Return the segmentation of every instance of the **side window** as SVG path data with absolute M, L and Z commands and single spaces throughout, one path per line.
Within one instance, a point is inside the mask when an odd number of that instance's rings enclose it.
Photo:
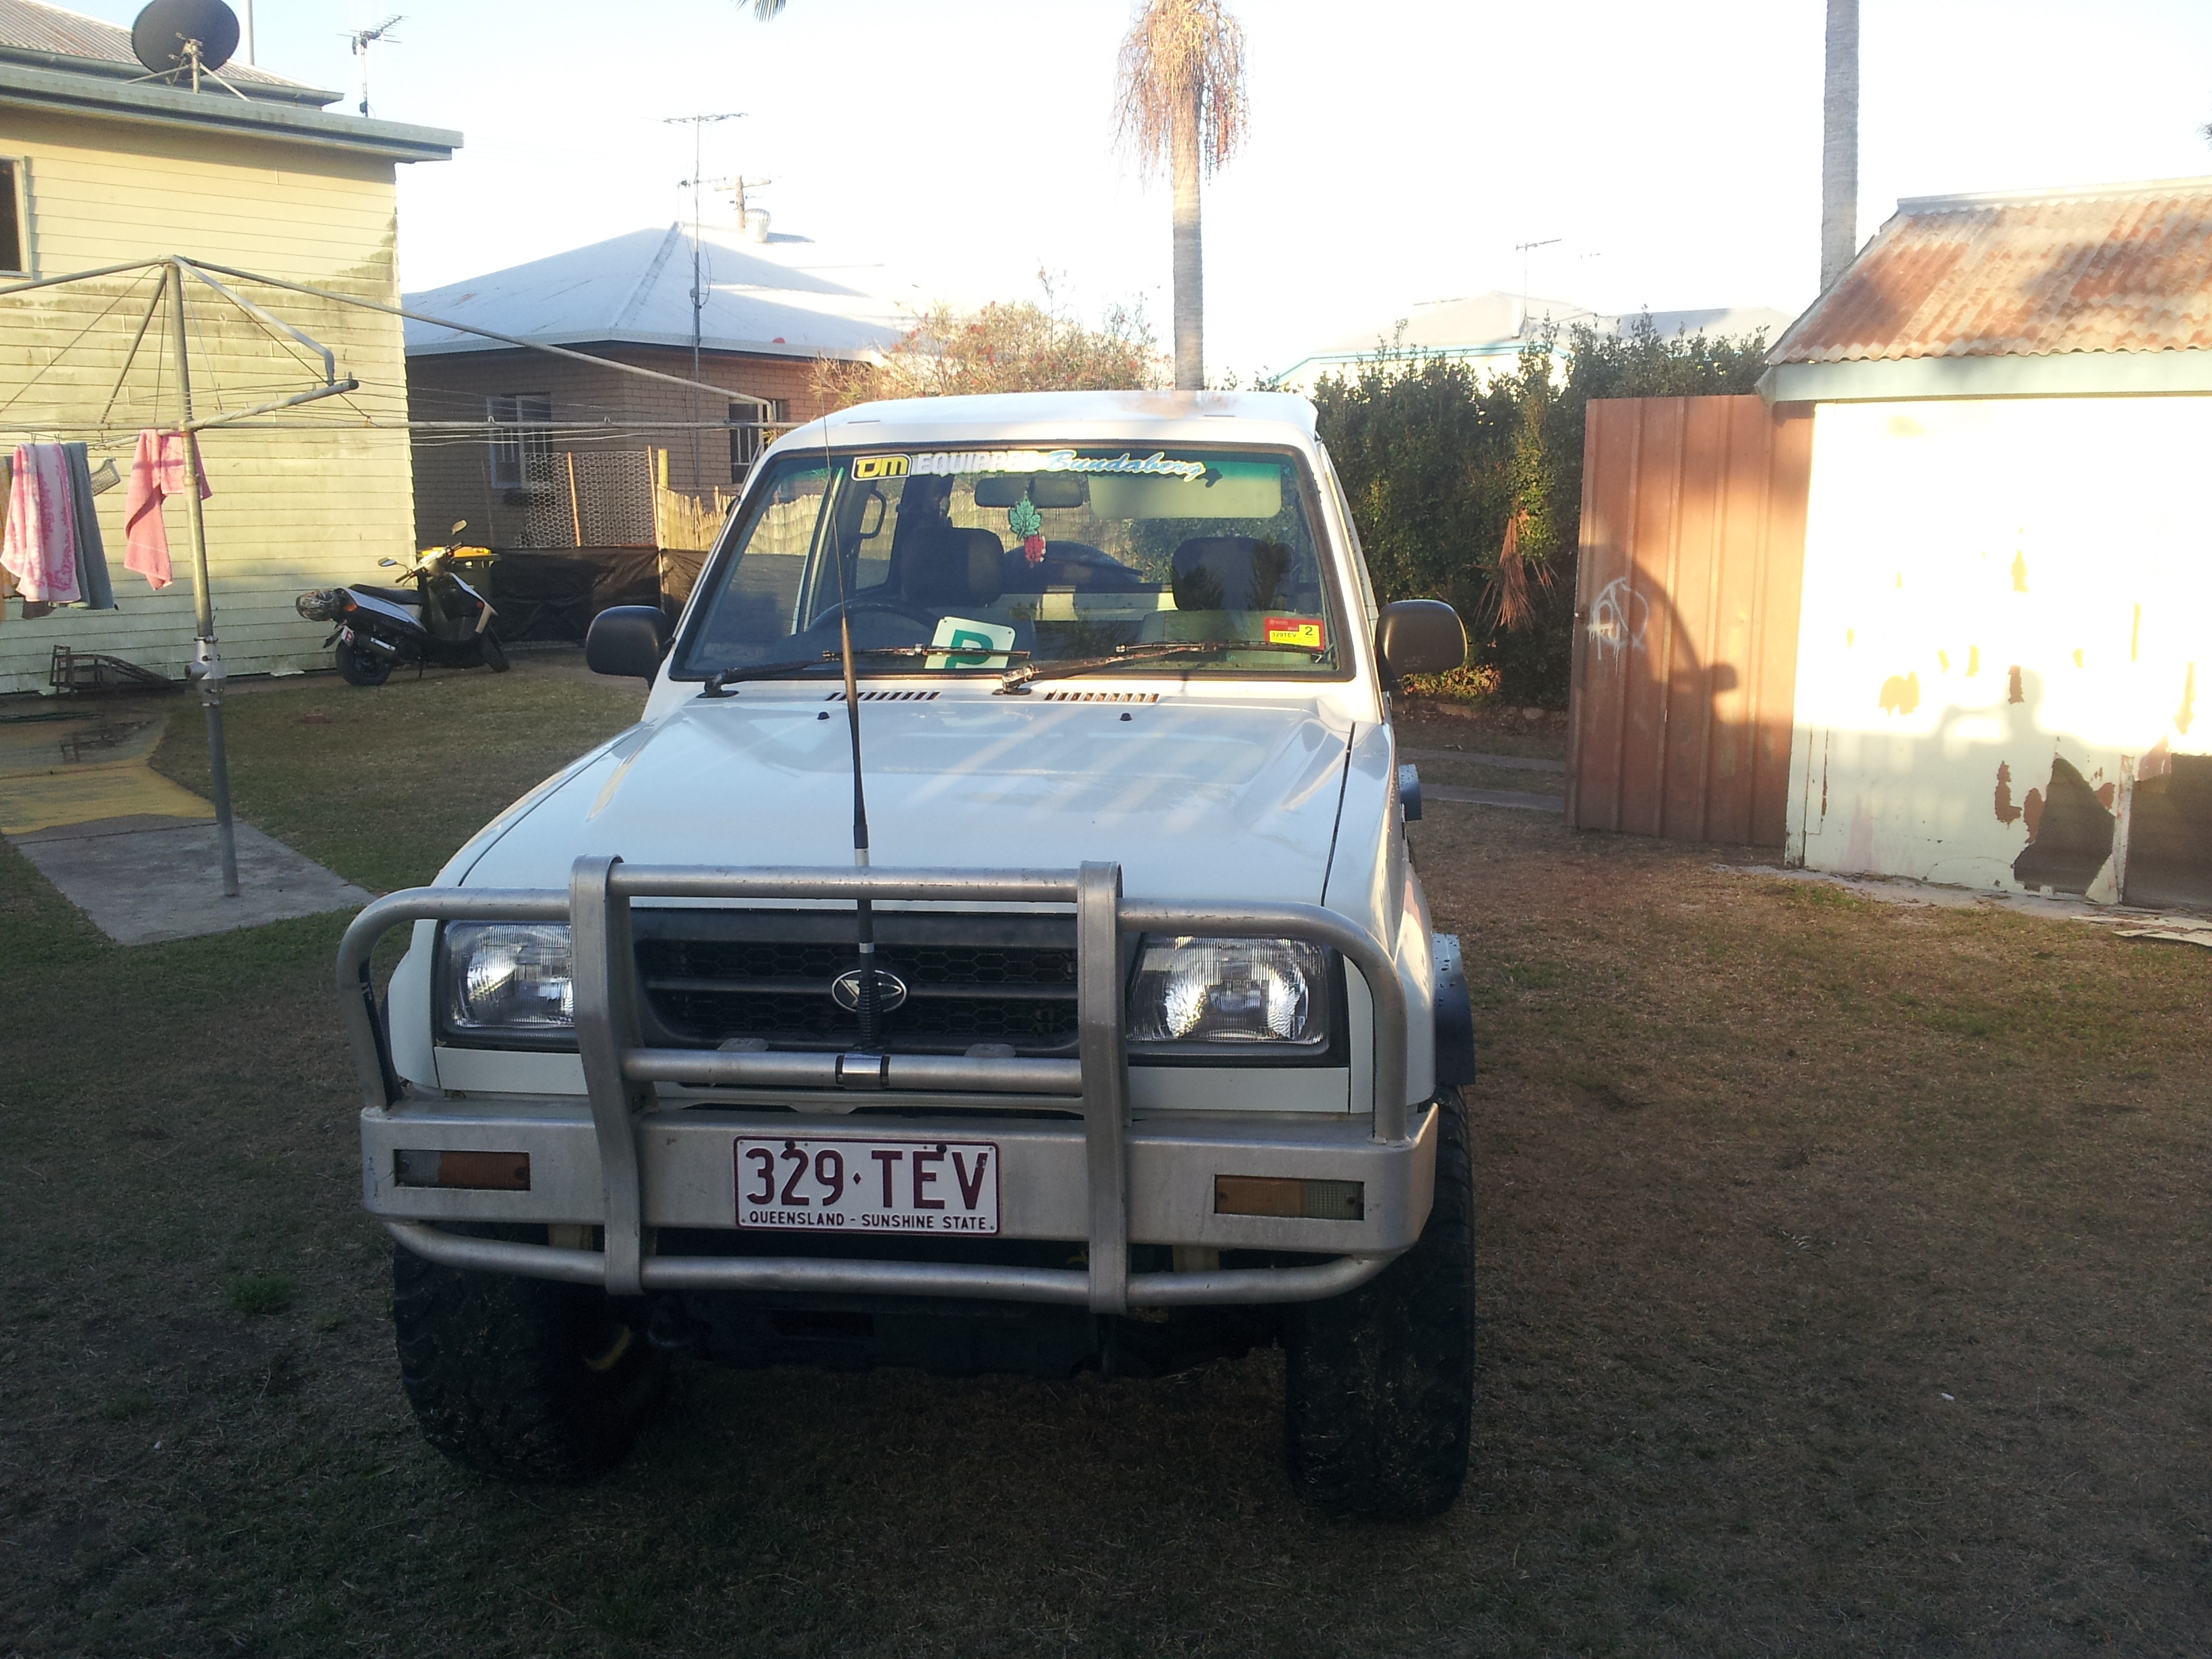
M 28 274 L 23 165 L 17 159 L 0 159 L 0 273 Z
M 763 424 L 781 420 L 783 404 L 779 401 L 748 398 L 730 399 L 726 417 L 728 427 L 731 483 L 742 485 L 772 436 Z
M 495 489 L 516 489 L 550 479 L 550 445 L 546 430 L 553 421 L 549 394 L 501 394 L 487 398 L 487 418 L 494 428 L 489 447 L 490 482 Z

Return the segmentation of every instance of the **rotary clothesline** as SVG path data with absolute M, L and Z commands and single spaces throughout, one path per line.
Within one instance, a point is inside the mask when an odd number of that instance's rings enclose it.
M 95 428 L 105 443 L 106 424 L 166 298 L 169 315 L 177 419 L 161 428 L 184 436 L 191 454 L 192 485 L 183 489 L 189 512 L 195 592 L 195 647 L 186 677 L 198 689 L 207 720 L 211 788 L 216 810 L 224 896 L 239 896 L 236 846 L 222 720 L 224 673 L 215 630 L 202 494 L 206 483 L 195 437 L 201 432 L 268 417 L 330 398 L 347 398 L 363 388 L 358 379 L 339 376 L 334 351 L 241 295 L 221 279 L 310 296 L 332 304 L 364 309 L 726 398 L 732 394 L 702 382 L 413 312 L 353 295 L 174 254 L 0 286 L 0 298 L 129 274 L 160 274 L 115 384 Z M 265 337 L 320 359 L 322 384 L 246 408 L 195 417 L 191 376 L 191 325 L 185 299 L 188 277 L 248 318 Z M 0 418 L 112 314 L 137 286 L 128 285 L 35 373 L 0 410 Z

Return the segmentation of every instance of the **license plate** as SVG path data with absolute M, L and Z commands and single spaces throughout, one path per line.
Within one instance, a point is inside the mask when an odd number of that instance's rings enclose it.
M 999 1233 L 999 1148 L 995 1143 L 962 1141 L 891 1142 L 781 1138 L 739 1138 L 735 1144 L 738 1225 L 747 1229 L 836 1231 L 871 1236 L 897 1234 L 988 1237 Z

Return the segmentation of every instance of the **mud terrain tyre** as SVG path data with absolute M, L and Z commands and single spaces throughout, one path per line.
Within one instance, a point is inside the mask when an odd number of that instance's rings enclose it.
M 458 1463 L 511 1481 L 578 1481 L 604 1472 L 623 1458 L 663 1392 L 666 1361 L 646 1338 L 643 1304 L 630 1307 L 586 1286 L 453 1268 L 394 1246 L 394 1316 L 403 1384 L 422 1432 L 434 1447 Z
M 1388 1518 L 1431 1517 L 1449 1509 L 1462 1488 L 1468 1463 L 1474 1380 L 1474 1236 L 1470 1158 L 1465 1108 L 1455 1089 L 1440 1099 L 1435 1199 L 1426 1227 L 1414 1247 L 1366 1285 L 1346 1295 L 1294 1309 L 1285 1330 L 1286 1461 L 1292 1485 L 1304 1502 L 1325 1513 Z

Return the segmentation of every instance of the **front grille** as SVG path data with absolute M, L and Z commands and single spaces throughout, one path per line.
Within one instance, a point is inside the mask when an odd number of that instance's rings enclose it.
M 633 914 L 647 1041 L 673 1046 L 714 1047 L 734 1039 L 762 1039 L 778 1049 L 836 1051 L 850 1048 L 859 1036 L 857 1016 L 839 1006 L 830 994 L 833 981 L 857 965 L 850 911 L 678 910 L 641 908 Z M 895 1053 L 961 1054 L 976 1043 L 1003 1043 L 1026 1055 L 1073 1055 L 1078 1042 L 1073 918 L 1060 916 L 877 913 L 878 965 L 906 984 L 907 1000 L 882 1018 L 885 1047 Z

